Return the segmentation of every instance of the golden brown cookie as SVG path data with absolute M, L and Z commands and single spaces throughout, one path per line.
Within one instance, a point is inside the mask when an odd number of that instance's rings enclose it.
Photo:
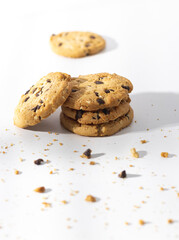
M 97 74 L 91 74 L 82 76 L 82 75 L 77 78 L 73 78 L 72 83 L 73 84 L 72 91 L 70 95 L 64 104 L 64 106 L 70 108 L 78 110 L 91 111 L 95 111 L 101 109 L 114 107 L 119 105 L 122 100 L 128 100 L 128 94 L 133 90 L 133 86 L 131 82 L 127 79 L 116 74 L 102 73 Z
M 42 78 L 34 85 L 23 95 L 22 95 L 20 100 L 15 110 L 14 117 L 14 124 L 19 127 L 23 128 L 34 125 L 38 123 L 42 120 L 46 118 L 56 110 L 59 106 L 63 104 L 69 95 L 72 87 L 71 83 L 71 79 L 70 75 L 63 73 L 57 72 L 55 73 L 50 73 Z
M 93 125 L 81 124 L 74 120 L 66 116 L 61 112 L 60 119 L 63 126 L 68 130 L 79 135 L 86 136 L 107 136 L 115 134 L 115 133 L 124 128 L 128 126 L 132 122 L 133 118 L 133 111 L 131 107 L 128 113 L 122 117 L 120 117 L 113 121 L 108 122 L 108 123 Z
M 107 108 L 101 109 L 97 111 L 90 111 L 76 110 L 62 106 L 62 110 L 63 112 L 66 116 L 75 120 L 81 124 L 99 124 L 108 122 L 116 119 L 126 114 L 129 110 L 129 102 L 125 101 L 122 101 L 118 106 L 111 108 Z
M 105 41 L 102 37 L 97 34 L 89 32 L 79 32 L 75 31 L 73 32 L 63 32 L 57 35 L 53 34 L 50 39 L 50 44 L 52 49 L 55 53 L 66 57 L 77 58 L 84 57 L 88 55 L 92 55 L 97 53 L 104 49 L 105 47 Z

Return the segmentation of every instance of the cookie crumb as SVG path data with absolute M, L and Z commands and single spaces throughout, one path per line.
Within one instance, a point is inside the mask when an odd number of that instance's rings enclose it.
M 21 173 L 17 170 L 16 170 L 13 172 L 17 175 L 19 175 Z
M 161 189 L 159 190 L 164 191 L 164 188 L 162 187 L 159 188 Z
M 34 164 L 39 165 L 41 165 L 42 161 L 43 162 L 45 161 L 42 159 L 38 159 L 34 161 Z
M 59 145 L 62 146 L 63 146 L 63 143 L 60 142 Z
M 140 219 L 139 222 L 140 225 L 144 225 L 145 224 L 144 220 Z
M 88 164 L 93 165 L 95 165 L 97 163 L 93 161 L 89 161 L 91 162 Z
M 142 143 L 140 144 L 143 144 L 148 143 L 146 142 L 148 141 L 144 140 L 139 141 Z
M 161 157 L 166 158 L 168 158 L 168 152 L 161 152 Z
M 57 139 L 53 139 L 54 142 L 59 140 Z
M 137 149 L 133 148 L 129 151 L 131 151 L 132 157 L 137 158 L 139 158 L 139 153 L 135 150 Z
M 130 164 L 129 167 L 133 167 L 135 166 Z
M 34 191 L 40 193 L 44 193 L 45 191 L 45 187 L 41 186 L 43 187 L 39 187 L 35 189 L 34 190 Z
M 70 168 L 69 171 L 74 171 L 75 169 L 74 168 Z
M 142 190 L 144 188 L 141 186 L 138 188 Z
M 121 178 L 126 178 L 127 176 L 126 171 L 124 170 L 117 176 Z
M 91 195 L 87 195 L 85 199 L 85 201 L 90 202 L 96 202 L 96 198 L 95 197 Z
M 87 149 L 80 157 L 90 159 L 91 158 L 91 154 L 92 150 L 91 149 Z
M 23 162 L 23 158 L 19 158 L 19 161 L 22 162 Z
M 128 225 L 129 225 L 129 222 L 126 222 L 123 224 Z
M 53 173 L 52 169 L 49 173 L 49 174 L 53 174 Z
M 173 220 L 172 219 L 168 219 L 167 223 L 168 221 L 168 224 L 172 224 L 173 222 Z
M 62 200 L 61 203 L 65 204 L 69 203 L 65 200 Z
M 43 207 L 51 207 L 51 203 L 43 202 L 41 203 L 45 206 Z

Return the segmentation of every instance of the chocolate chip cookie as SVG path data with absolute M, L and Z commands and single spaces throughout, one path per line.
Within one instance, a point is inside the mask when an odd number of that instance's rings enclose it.
M 61 55 L 66 57 L 77 58 L 84 57 L 88 55 L 92 55 L 97 53 L 104 49 L 105 47 L 105 41 L 102 37 L 97 34 L 89 32 L 80 32 L 74 31 L 76 32 L 63 32 L 57 35 L 53 34 L 52 35 L 50 39 L 50 44 L 52 49 L 56 54 Z
M 129 102 L 125 101 L 122 101 L 118 106 L 111 108 L 107 108 L 101 109 L 97 111 L 92 111 L 76 110 L 62 106 L 62 110 L 63 112 L 66 116 L 75 120 L 81 124 L 99 124 L 108 122 L 116 119 L 126 114 L 129 110 Z
M 115 133 L 124 128 L 128 126 L 132 122 L 133 118 L 133 111 L 131 107 L 130 108 L 129 112 L 122 117 L 120 117 L 113 121 L 107 122 L 109 123 L 99 124 L 93 125 L 81 124 L 74 120 L 66 116 L 65 114 L 61 113 L 60 118 L 62 125 L 68 130 L 79 135 L 88 136 L 107 136 L 115 134 Z
M 15 110 L 14 117 L 14 124 L 19 127 L 23 128 L 34 125 L 38 123 L 42 120 L 46 118 L 56 110 L 59 106 L 63 104 L 69 95 L 72 87 L 71 83 L 71 79 L 70 75 L 63 73 L 57 72 L 55 73 L 50 73 L 42 78 L 34 85 L 24 94 L 22 95 L 20 100 Z
M 128 79 L 123 77 L 116 74 L 102 73 L 98 74 L 80 75 L 79 77 L 72 80 L 73 88 L 72 86 L 72 91 L 65 103 L 64 102 L 64 107 L 66 107 L 78 110 L 91 111 L 95 111 L 101 109 L 115 107 L 119 105 L 122 100 L 128 100 L 128 95 L 133 89 L 133 85 Z

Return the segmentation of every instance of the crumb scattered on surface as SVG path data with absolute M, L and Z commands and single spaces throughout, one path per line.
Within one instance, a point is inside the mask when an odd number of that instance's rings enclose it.
M 129 223 L 127 222 L 123 223 L 126 225 L 129 225 Z
M 49 174 L 53 174 L 53 173 L 52 169 L 49 173 Z
M 126 171 L 124 170 L 117 176 L 121 178 L 126 178 L 127 176 Z
M 134 165 L 130 164 L 129 167 L 134 167 Z
M 13 172 L 17 175 L 19 175 L 21 173 L 17 170 L 16 170 Z
M 65 204 L 69 203 L 65 200 L 62 200 L 61 203 Z
M 41 203 L 45 206 L 44 207 L 48 208 L 46 207 L 51 207 L 51 203 L 43 202 Z
M 59 145 L 62 146 L 63 146 L 63 143 L 60 142 Z
M 139 153 L 135 150 L 137 149 L 133 148 L 130 150 L 131 152 L 132 157 L 137 158 L 139 158 Z
M 45 187 L 43 186 L 41 187 L 37 187 L 39 188 L 34 189 L 34 191 L 40 193 L 44 193 L 45 191 Z
M 91 158 L 91 154 L 92 150 L 91 149 L 87 149 L 80 157 L 90 159 Z
M 139 189 L 143 189 L 142 185 L 141 187 L 140 185 Z
M 34 164 L 39 165 L 40 165 L 45 161 L 42 159 L 38 159 L 34 161 Z
M 91 162 L 88 164 L 93 165 L 95 165 L 97 163 L 93 161 L 89 161 Z
M 168 221 L 168 225 L 169 224 L 173 223 L 173 220 L 172 219 L 168 219 L 167 223 Z
M 159 188 L 161 189 L 159 190 L 164 191 L 164 188 L 162 187 Z
M 139 141 L 143 144 L 148 143 L 146 142 L 148 141 L 144 140 Z
M 161 152 L 161 157 L 166 158 L 168 158 L 168 152 Z
M 74 171 L 74 168 L 70 168 L 69 171 Z
M 96 202 L 96 198 L 95 197 L 91 195 L 87 195 L 85 199 L 85 201 L 90 202 Z
M 144 225 L 145 224 L 144 220 L 140 219 L 139 222 L 140 225 Z

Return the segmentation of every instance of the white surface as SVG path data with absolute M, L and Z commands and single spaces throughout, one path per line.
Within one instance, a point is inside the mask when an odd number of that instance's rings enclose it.
M 2 1 L 0 10 L 1 32 L 0 56 L 1 76 L 0 98 L 1 116 L 0 145 L 4 148 L 12 143 L 15 145 L 5 150 L 6 154 L 0 153 L 0 239 L 39 240 L 57 239 L 67 240 L 102 239 L 106 240 L 127 239 L 179 239 L 179 198 L 177 194 L 179 190 L 179 76 L 178 72 L 179 66 L 179 29 L 178 1 L 140 1 L 109 1 L 72 1 L 28 1 Z M 111 137 L 99 138 L 93 138 L 81 137 L 68 132 L 59 125 L 59 110 L 48 119 L 33 128 L 24 130 L 14 127 L 12 121 L 14 109 L 21 95 L 34 83 L 41 77 L 52 71 L 60 71 L 75 75 L 102 72 L 117 73 L 129 78 L 134 83 L 134 90 L 131 96 L 136 122 L 130 127 Z M 94 31 L 104 36 L 107 42 L 106 50 L 97 55 L 79 59 L 69 59 L 58 56 L 51 52 L 48 41 L 51 34 L 71 30 Z M 99 164 L 93 166 L 89 165 L 89 161 L 79 157 L 87 148 L 91 148 L 93 152 L 93 160 Z M 33 161 L 38 158 L 50 159 L 50 163 L 39 166 L 34 165 Z M 88 193 L 96 196 L 98 200 L 95 204 L 83 201 Z M 136 148 L 140 155 L 140 159 L 134 159 L 129 155 L 132 147 Z M 32 191 L 39 186 L 44 186 L 48 189 L 47 193 L 39 194 Z M 114 172 L 118 173 L 125 169 L 128 175 L 127 179 L 120 179 Z M 43 201 L 51 203 L 52 207 L 41 211 Z M 168 159 L 164 159 L 159 156 L 162 151 L 166 151 L 170 154 Z M 148 223 L 143 226 L 138 225 L 138 219 L 142 219 Z M 44 151 L 49 142 L 54 142 L 49 151 Z M 48 173 L 55 168 L 59 170 L 54 175 Z M 146 139 L 148 143 L 141 145 L 140 139 Z M 166 224 L 169 218 L 174 220 L 174 224 Z M 14 169 L 21 171 L 20 175 L 14 175 Z M 80 191 L 73 197 L 70 193 L 76 190 Z M 48 134 L 48 131 L 57 132 L 60 135 Z M 63 205 L 61 200 L 67 200 L 69 204 Z M 129 226 L 124 225 L 125 221 L 130 222 Z M 160 187 L 164 187 L 165 191 L 160 191 Z M 59 142 L 65 144 L 60 147 Z M 23 162 L 18 161 L 21 156 Z M 128 167 L 131 163 L 135 167 Z M 75 168 L 74 172 L 68 169 Z M 115 156 L 120 158 L 115 161 Z M 52 141 L 58 139 L 57 143 Z M 143 190 L 139 189 L 142 185 Z

